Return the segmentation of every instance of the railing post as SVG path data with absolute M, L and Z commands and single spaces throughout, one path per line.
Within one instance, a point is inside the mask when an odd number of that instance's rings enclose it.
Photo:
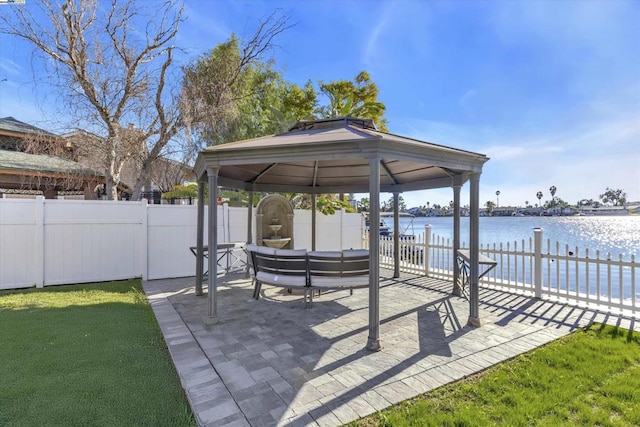
M 533 273 L 534 284 L 535 298 L 542 298 L 542 251 L 543 229 L 538 227 L 534 229 L 534 275 Z
M 425 225 L 424 242 L 424 275 L 429 278 L 431 248 L 430 247 L 432 230 L 432 226 L 428 224 Z

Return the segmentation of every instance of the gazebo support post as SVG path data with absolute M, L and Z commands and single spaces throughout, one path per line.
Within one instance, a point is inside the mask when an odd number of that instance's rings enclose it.
M 398 191 L 393 193 L 394 209 L 393 211 L 394 215 L 394 232 L 393 236 L 394 248 L 394 273 L 393 278 L 400 278 L 400 256 L 399 233 L 400 228 L 399 225 L 399 195 Z
M 459 266 L 457 260 L 457 255 L 460 248 L 460 198 L 461 184 L 454 183 L 453 188 L 454 221 L 453 228 L 453 289 L 452 294 L 456 296 L 462 296 L 459 280 L 459 273 L 460 275 Z
M 479 314 L 479 185 L 480 173 L 474 173 L 470 175 L 470 202 L 471 206 L 470 221 L 470 261 L 469 284 L 469 301 L 470 307 L 467 325 L 477 327 L 481 325 Z
M 218 279 L 217 268 L 217 224 L 218 220 L 217 207 L 217 184 L 219 168 L 213 167 L 208 167 L 207 172 L 209 191 L 209 201 L 208 206 L 209 210 L 208 239 L 209 256 L 208 259 L 208 300 L 207 315 L 204 320 L 204 323 L 209 325 L 218 323 L 217 302 L 217 283 Z
M 205 182 L 198 180 L 198 194 L 197 217 L 197 226 L 196 271 L 195 296 L 203 296 L 203 275 L 204 253 L 204 196 Z
M 317 194 L 311 194 L 311 216 L 312 214 L 311 241 L 312 251 L 316 251 L 316 236 L 317 214 Z
M 370 222 L 369 245 L 370 266 L 369 283 L 369 333 L 366 348 L 371 351 L 378 351 L 382 348 L 379 337 L 379 327 L 380 323 L 379 314 L 379 259 L 380 225 L 380 159 L 377 157 L 371 157 L 369 161 L 370 174 L 369 179 L 370 207 Z
M 246 244 L 249 245 L 251 244 L 253 240 L 252 236 L 253 218 L 253 199 L 254 195 L 253 191 L 247 191 L 248 201 L 248 207 L 247 212 L 248 210 L 247 227 L 247 235 Z M 247 266 L 246 271 L 246 278 L 250 277 L 249 276 L 249 262 L 247 262 L 246 265 Z M 248 257 L 248 251 L 247 254 Z

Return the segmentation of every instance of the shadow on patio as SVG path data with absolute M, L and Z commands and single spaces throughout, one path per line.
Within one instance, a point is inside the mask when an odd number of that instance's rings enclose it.
M 465 299 L 450 295 L 451 283 L 408 274 L 393 280 L 389 271 L 382 270 L 380 286 L 380 334 L 384 350 L 374 353 L 365 350 L 368 330 L 368 291 L 357 289 L 351 297 L 347 291 L 327 292 L 315 298 L 312 309 L 305 309 L 300 295 L 264 285 L 260 301 L 253 300 L 251 283 L 241 275 L 229 275 L 219 288 L 219 324 L 206 327 L 202 319 L 206 312 L 207 298 L 194 296 L 193 278 L 145 282 L 145 290 L 154 304 L 153 295 L 167 298 L 172 308 L 154 309 L 199 423 L 203 425 L 336 425 L 354 420 L 452 381 L 468 376 L 595 321 L 616 321 L 589 311 L 483 288 L 480 295 L 482 328 L 465 327 L 470 305 Z M 174 321 L 173 326 L 163 325 L 162 313 L 174 310 L 188 328 L 188 332 Z M 199 368 L 213 368 L 212 378 L 204 374 L 199 381 Z M 618 319 L 626 328 L 636 326 L 623 319 Z M 189 341 L 196 340 L 197 350 Z

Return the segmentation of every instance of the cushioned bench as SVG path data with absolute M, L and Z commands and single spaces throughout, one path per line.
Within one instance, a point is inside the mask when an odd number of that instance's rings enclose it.
M 305 303 L 308 307 L 312 304 L 313 290 L 340 289 L 349 289 L 369 287 L 369 254 L 367 250 L 321 251 L 292 250 L 267 248 L 250 244 L 247 249 L 250 266 L 250 274 L 255 283 L 253 297 L 258 300 L 262 284 L 283 287 L 289 289 L 302 289 L 305 294 Z

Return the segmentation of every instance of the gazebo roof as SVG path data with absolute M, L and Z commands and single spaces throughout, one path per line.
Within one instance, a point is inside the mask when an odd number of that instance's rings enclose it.
M 195 168 L 196 175 L 203 180 L 208 168 L 218 168 L 218 185 L 247 190 L 277 192 L 294 192 L 314 194 L 345 192 L 369 192 L 369 158 L 377 158 L 381 160 L 380 192 L 397 192 L 446 187 L 467 182 L 470 173 L 481 173 L 483 165 L 488 159 L 485 155 L 382 132 L 376 130 L 373 121 L 349 117 L 298 122 L 287 132 L 275 135 L 207 147 L 199 154 Z
M 369 329 L 366 348 L 372 351 L 380 351 L 380 309 L 379 256 L 380 252 L 379 207 L 380 192 L 394 192 L 394 198 L 402 191 L 448 187 L 453 187 L 454 203 L 454 249 L 459 245 L 459 199 L 461 185 L 469 179 L 471 212 L 469 232 L 469 296 L 470 311 L 468 324 L 479 326 L 478 277 L 479 258 L 478 231 L 479 180 L 483 164 L 489 159 L 484 155 L 377 131 L 370 120 L 344 118 L 297 122 L 288 132 L 277 135 L 208 147 L 200 153 L 196 162 L 195 171 L 199 181 L 196 280 L 196 294 L 202 294 L 204 243 L 204 184 L 209 185 L 208 250 L 217 254 L 219 238 L 218 231 L 217 186 L 225 186 L 252 191 L 305 193 L 311 194 L 356 192 L 370 194 L 369 266 Z M 218 265 L 216 256 L 209 256 L 207 322 L 218 323 L 217 298 Z M 397 233 L 394 237 L 394 276 L 399 277 L 399 244 Z M 251 242 L 252 203 L 249 205 L 247 242 Z M 312 210 L 311 238 L 315 235 L 315 210 Z M 312 250 L 316 249 L 312 239 Z

